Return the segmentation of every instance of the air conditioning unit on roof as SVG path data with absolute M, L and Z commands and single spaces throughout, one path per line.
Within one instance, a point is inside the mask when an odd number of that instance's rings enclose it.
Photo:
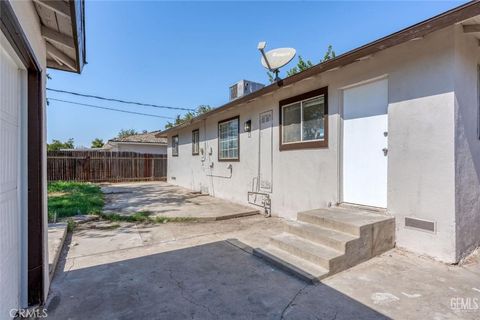
M 258 83 L 251 81 L 245 80 L 241 80 L 235 84 L 230 87 L 230 101 L 234 100 L 254 92 L 264 87 L 264 85 L 260 83 Z

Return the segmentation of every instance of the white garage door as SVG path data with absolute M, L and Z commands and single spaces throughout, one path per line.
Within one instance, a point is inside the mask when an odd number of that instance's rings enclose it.
M 22 78 L 23 74 L 19 68 L 18 61 L 8 43 L 0 32 L 0 152 L 0 289 L 0 319 L 6 319 L 9 315 L 11 308 L 19 308 L 20 294 L 20 261 L 21 257 L 20 238 L 20 190 L 19 186 L 20 150 L 20 127 L 21 107 L 24 102 L 22 98 Z

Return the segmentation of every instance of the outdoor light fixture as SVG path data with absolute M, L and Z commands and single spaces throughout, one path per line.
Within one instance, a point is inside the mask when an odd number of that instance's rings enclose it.
M 250 132 L 251 130 L 251 120 L 247 120 L 246 122 L 245 120 L 244 127 L 244 131 L 246 132 Z

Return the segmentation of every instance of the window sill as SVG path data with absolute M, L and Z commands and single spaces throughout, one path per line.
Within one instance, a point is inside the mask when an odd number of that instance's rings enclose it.
M 279 149 L 281 151 L 295 150 L 306 149 L 324 148 L 328 148 L 328 143 L 327 139 L 322 141 L 301 142 L 296 143 L 280 144 Z
M 241 160 L 237 158 L 238 159 L 218 159 L 219 162 L 238 162 Z

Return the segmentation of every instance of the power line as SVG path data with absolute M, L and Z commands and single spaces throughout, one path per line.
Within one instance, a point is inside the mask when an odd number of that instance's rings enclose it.
M 106 107 L 95 105 L 81 103 L 70 101 L 52 98 L 47 98 L 47 100 L 51 101 L 55 101 L 67 103 L 77 105 L 89 107 L 94 108 L 107 110 L 125 113 L 140 115 L 167 119 L 175 119 L 172 117 L 163 116 L 157 115 L 137 112 L 124 110 L 108 107 Z
M 56 89 L 48 88 L 45 90 L 48 90 L 53 92 L 64 93 L 72 95 L 97 99 L 122 103 L 128 104 L 132 104 L 157 108 L 166 109 L 176 110 L 191 111 L 195 111 L 194 109 L 177 107 L 166 106 L 146 103 L 144 103 L 133 101 L 129 101 L 112 98 L 108 98 L 100 96 L 86 94 L 75 92 Z

